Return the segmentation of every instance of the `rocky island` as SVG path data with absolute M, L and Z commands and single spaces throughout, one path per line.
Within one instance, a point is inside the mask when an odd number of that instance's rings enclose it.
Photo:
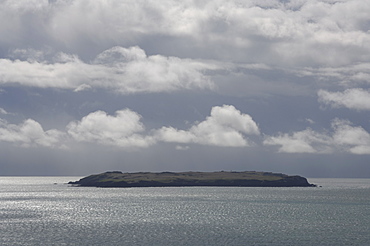
M 157 173 L 149 172 L 123 173 L 119 171 L 112 171 L 99 174 L 96 174 L 85 177 L 77 181 L 72 181 L 68 183 L 75 186 L 100 187 L 173 187 L 196 186 L 211 186 L 230 187 L 234 186 L 241 187 L 313 187 L 316 185 L 308 183 L 306 178 L 299 176 L 291 176 L 284 174 L 278 173 L 249 171 L 237 172 L 228 172 L 224 171 L 214 172 L 165 172 Z

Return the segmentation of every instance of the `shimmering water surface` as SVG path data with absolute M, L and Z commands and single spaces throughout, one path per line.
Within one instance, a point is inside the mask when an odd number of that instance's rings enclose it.
M 0 177 L 0 245 L 219 245 L 370 245 L 370 179 L 309 179 L 309 182 L 323 186 L 315 188 L 268 188 L 218 187 L 142 188 L 94 188 L 72 187 L 65 183 L 77 180 L 81 177 Z

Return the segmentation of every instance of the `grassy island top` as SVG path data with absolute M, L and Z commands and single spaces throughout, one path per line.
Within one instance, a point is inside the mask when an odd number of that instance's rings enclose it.
M 175 186 L 268 186 L 272 187 L 277 186 L 281 187 L 294 186 L 314 186 L 309 184 L 306 179 L 300 176 L 289 176 L 285 174 L 278 173 L 249 171 L 237 172 L 229 172 L 225 171 L 213 172 L 162 172 L 158 173 L 150 172 L 124 173 L 117 171 L 112 171 L 99 174 L 91 175 L 74 182 L 70 182 L 70 184 L 82 186 L 111 187 L 152 187 Z
M 243 179 L 266 180 L 279 180 L 284 178 L 289 175 L 264 172 L 247 171 L 243 172 L 228 172 L 224 171 L 214 172 L 162 172 L 158 173 L 150 172 L 124 173 L 117 171 L 112 172 L 108 172 L 100 174 L 94 177 L 100 178 L 104 178 L 105 181 L 111 180 L 112 181 L 116 181 L 123 180 L 127 182 L 136 182 L 141 180 L 154 181 L 162 181 L 162 182 L 175 180 L 179 179 L 190 180 L 195 180 L 193 179 L 201 180 L 230 179 Z

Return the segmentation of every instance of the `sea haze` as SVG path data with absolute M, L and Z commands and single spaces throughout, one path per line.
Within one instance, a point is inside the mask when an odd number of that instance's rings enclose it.
M 81 177 L 0 177 L 0 245 L 157 245 L 317 245 L 369 245 L 370 241 L 370 195 L 370 179 L 309 179 L 309 183 L 314 183 L 323 187 L 289 188 L 204 187 L 152 188 L 90 188 L 68 186 L 67 182 L 77 180 Z

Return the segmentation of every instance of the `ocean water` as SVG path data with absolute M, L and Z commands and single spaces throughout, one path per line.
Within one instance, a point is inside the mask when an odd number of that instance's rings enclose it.
M 100 188 L 70 187 L 66 182 L 77 180 L 81 177 L 0 177 L 0 245 L 152 245 L 193 245 L 295 245 L 361 245 L 366 246 L 370 245 L 370 179 L 309 179 L 309 181 L 323 187 L 291 188 L 203 187 L 157 188 Z

